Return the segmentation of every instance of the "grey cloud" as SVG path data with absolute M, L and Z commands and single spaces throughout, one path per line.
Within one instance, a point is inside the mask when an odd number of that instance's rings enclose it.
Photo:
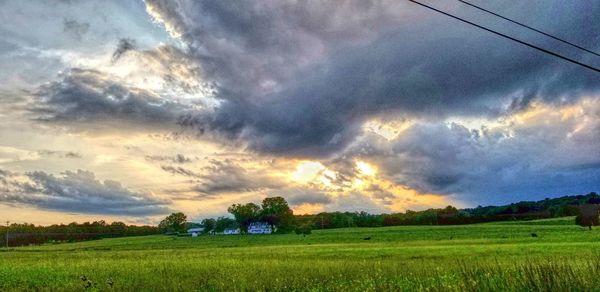
M 309 189 L 301 188 L 293 188 L 289 189 L 282 189 L 270 191 L 269 194 L 271 196 L 281 196 L 285 198 L 291 205 L 295 206 L 305 204 L 328 204 L 332 202 L 332 200 L 330 196 L 324 193 L 317 191 Z
M 396 22 L 397 9 L 387 9 L 383 5 L 364 1 L 348 1 L 340 3 L 310 1 L 301 3 L 290 3 L 277 1 L 249 2 L 197 1 L 171 1 L 154 0 L 145 2 L 149 13 L 157 20 L 164 23 L 168 29 L 177 34 L 188 44 L 196 58 L 200 61 L 207 75 L 215 79 L 228 91 L 246 94 L 253 92 L 264 92 L 293 77 L 293 73 L 304 64 L 324 56 L 324 51 L 330 50 L 326 42 L 335 41 L 346 42 L 370 37 L 371 30 L 383 27 L 390 22 Z M 381 17 L 381 13 L 385 13 L 387 17 Z
M 155 215 L 168 213 L 170 210 L 167 206 L 169 202 L 142 192 L 134 192 L 123 187 L 119 182 L 108 180 L 102 182 L 96 179 L 92 172 L 79 170 L 75 172 L 67 171 L 60 176 L 56 176 L 40 171 L 27 173 L 23 176 L 29 179 L 26 183 L 11 179 L 4 190 L 0 189 L 0 202 L 18 205 L 28 205 L 42 209 L 81 213 L 136 216 Z
M 145 158 L 148 161 L 160 161 L 158 162 L 167 161 L 179 164 L 189 163 L 193 160 L 192 159 L 181 154 L 177 154 L 173 156 L 149 155 L 146 155 Z
M 200 65 L 192 59 L 190 52 L 185 51 L 172 46 L 162 45 L 157 48 L 150 50 L 138 51 L 136 56 L 139 57 L 140 65 L 151 72 L 156 69 L 155 73 L 161 76 L 165 84 L 172 88 L 176 88 L 188 94 L 204 96 L 210 96 L 214 95 L 214 85 L 212 81 L 207 81 L 203 76 L 203 71 Z
M 0 184 L 2 185 L 0 188 L 0 192 L 5 191 L 7 191 L 6 187 L 8 186 L 9 182 L 8 178 L 12 175 L 12 173 L 8 171 L 0 169 Z
M 550 115 L 546 114 L 535 121 L 529 121 L 525 124 L 512 124 L 476 130 L 470 130 L 460 124 L 428 123 L 418 123 L 408 129 L 397 138 L 390 141 L 373 134 L 363 136 L 351 145 L 341 156 L 366 158 L 378 165 L 383 176 L 397 183 L 417 190 L 422 193 L 435 193 L 456 196 L 466 201 L 474 200 L 480 203 L 494 204 L 520 200 L 525 196 L 538 199 L 553 195 L 585 193 L 596 190 L 600 187 L 600 154 L 597 150 L 600 140 L 600 116 L 597 111 L 600 106 L 596 101 L 585 105 L 582 119 L 565 118 L 560 114 Z
M 186 176 L 191 177 L 198 177 L 198 175 L 192 171 L 188 169 L 180 167 L 176 167 L 172 166 L 162 165 L 161 168 L 165 171 L 173 174 L 177 174 Z
M 204 194 L 213 194 L 239 192 L 245 192 L 269 189 L 282 187 L 284 183 L 263 172 L 248 170 L 239 165 L 234 161 L 226 159 L 224 160 L 212 160 L 210 166 L 205 167 L 199 177 L 201 181 L 196 190 Z
M 114 121 L 123 121 L 137 127 L 169 127 L 174 125 L 177 116 L 186 112 L 189 106 L 162 98 L 151 92 L 137 88 L 126 87 L 117 80 L 98 71 L 75 68 L 61 75 L 61 80 L 52 82 L 40 87 L 34 96 L 37 102 L 31 110 L 39 121 L 59 123 L 70 123 L 71 127 L 82 123 L 109 124 Z
M 398 199 L 395 195 L 390 192 L 383 189 L 378 185 L 376 184 L 371 184 L 367 190 L 368 191 L 372 194 L 373 198 L 380 200 L 385 204 L 388 205 L 392 204 L 394 199 Z
M 336 211 L 344 212 L 348 211 L 349 212 L 363 211 L 374 214 L 387 213 L 391 211 L 388 208 L 379 204 L 373 200 L 369 197 L 361 193 L 355 192 L 350 192 L 350 193 L 339 196 L 334 199 L 330 204 L 326 205 L 325 210 L 333 212 L 338 212 Z
M 123 38 L 119 40 L 117 47 L 113 53 L 111 60 L 113 64 L 114 63 L 116 62 L 127 52 L 133 50 L 136 48 L 136 44 L 135 40 L 127 38 Z
M 73 19 L 64 19 L 63 26 L 63 30 L 64 32 L 69 34 L 75 38 L 76 39 L 81 40 L 82 37 L 88 32 L 90 28 L 90 24 L 86 22 L 79 22 Z
M 187 43 L 194 59 L 200 63 L 208 78 L 214 79 L 219 86 L 218 97 L 223 101 L 214 111 L 194 116 L 185 116 L 179 120 L 181 125 L 195 127 L 202 133 L 210 131 L 229 139 L 245 142 L 251 150 L 273 154 L 316 157 L 330 155 L 344 148 L 359 134 L 361 124 L 370 117 L 391 114 L 414 118 L 435 119 L 456 116 L 496 117 L 508 111 L 525 109 L 532 100 L 575 100 L 582 96 L 598 92 L 600 82 L 596 73 L 430 12 L 408 2 L 358 1 L 345 2 L 340 9 L 326 2 L 301 2 L 293 4 L 276 2 L 236 5 L 226 2 L 147 1 L 148 10 Z M 512 15 L 525 17 L 550 30 L 569 33 L 570 37 L 593 49 L 595 43 L 585 37 L 600 29 L 598 21 L 584 27 L 578 22 L 579 16 L 587 19 L 600 12 L 600 5 L 585 3 L 570 6 L 560 11 L 553 11 L 551 5 L 531 4 L 524 3 L 511 7 L 504 5 L 496 7 Z M 587 56 L 557 45 L 554 41 L 515 29 L 515 34 L 548 48 L 554 47 L 580 59 L 590 61 Z M 468 17 L 502 30 L 506 25 L 471 12 Z M 441 183 L 453 181 L 452 177 L 433 178 Z M 523 15 L 522 11 L 535 11 L 540 14 Z M 458 9 L 451 5 L 439 3 L 447 9 Z
M 79 158 L 83 157 L 79 153 L 71 151 L 64 151 L 46 150 L 41 150 L 37 151 L 37 153 L 42 156 L 53 156 L 61 158 Z

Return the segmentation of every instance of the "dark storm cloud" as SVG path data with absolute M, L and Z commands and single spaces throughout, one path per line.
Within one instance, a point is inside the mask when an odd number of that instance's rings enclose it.
M 218 160 L 212 160 L 211 165 L 204 168 L 202 174 L 198 176 L 201 182 L 195 190 L 205 194 L 233 193 L 236 192 L 247 192 L 268 189 L 277 188 L 283 186 L 283 182 L 278 181 L 277 179 L 263 172 L 251 170 L 247 170 L 232 160 L 227 159 L 222 161 Z
M 69 123 L 74 126 L 83 123 L 110 123 L 114 121 L 123 121 L 138 127 L 168 127 L 175 124 L 176 117 L 185 112 L 186 106 L 182 104 L 162 98 L 151 92 L 142 89 L 128 87 L 98 71 L 75 68 L 61 75 L 62 79 L 40 87 L 34 96 L 38 102 L 31 111 L 37 115 L 36 119 L 41 121 L 59 123 Z
M 199 1 L 162 1 L 146 1 L 147 10 L 160 21 L 164 22 L 169 30 L 179 35 L 190 46 L 192 51 L 210 77 L 216 79 L 227 91 L 246 94 L 268 90 L 279 83 L 292 77 L 295 70 L 312 59 L 322 57 L 328 41 L 350 41 L 370 36 L 372 30 L 383 27 L 393 19 L 387 12 L 395 10 L 387 9 L 382 5 L 365 1 L 346 1 L 342 3 L 309 1 L 298 4 L 277 1 L 247 2 Z M 387 17 L 377 17 L 384 13 Z
M 126 38 L 123 38 L 119 40 L 117 47 L 113 53 L 111 61 L 114 63 L 118 61 L 125 53 L 136 48 L 136 44 L 135 40 Z
M 343 148 L 358 134 L 360 124 L 370 117 L 391 113 L 408 117 L 441 118 L 451 115 L 474 116 L 497 116 L 509 110 L 525 109 L 533 99 L 575 99 L 580 96 L 598 91 L 600 84 L 598 74 L 531 49 L 432 13 L 409 3 L 354 1 L 345 2 L 340 9 L 324 2 L 303 2 L 295 4 L 268 3 L 260 6 L 251 2 L 240 5 L 219 1 L 147 1 L 149 11 L 189 45 L 196 60 L 219 85 L 219 97 L 223 102 L 214 112 L 182 118 L 180 124 L 221 134 L 227 138 L 247 142 L 250 148 L 261 152 L 302 156 L 317 156 L 328 155 Z M 551 31 L 567 32 L 571 38 L 593 49 L 596 42 L 586 39 L 600 29 L 600 22 L 588 21 L 600 12 L 600 5 L 582 2 L 557 11 L 549 4 L 534 8 L 524 4 L 497 8 L 528 18 Z M 592 61 L 573 50 L 568 50 L 553 41 L 514 29 L 519 36 L 529 38 L 541 46 L 560 49 L 577 58 Z M 504 28 L 505 24 L 473 14 L 468 16 L 488 23 L 493 27 Z M 536 15 L 522 15 L 522 11 L 538 11 Z M 439 178 L 433 180 L 452 181 L 453 177 Z
M 0 188 L 0 202 L 11 204 L 31 206 L 42 209 L 81 213 L 135 216 L 165 214 L 171 210 L 166 206 L 169 202 L 144 193 L 131 191 L 122 186 L 119 182 L 108 180 L 102 182 L 96 179 L 92 172 L 79 170 L 75 172 L 68 171 L 58 177 L 41 171 L 27 173 L 23 176 L 29 179 L 25 182 L 12 179 L 7 182 L 4 189 Z M 0 172 L 0 177 L 4 176 Z

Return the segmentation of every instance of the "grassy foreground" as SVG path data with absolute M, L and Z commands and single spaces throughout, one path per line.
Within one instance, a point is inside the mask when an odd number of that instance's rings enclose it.
M 566 219 L 454 226 L 411 226 L 380 228 L 358 228 L 316 231 L 305 237 L 296 235 L 232 236 L 209 236 L 194 238 L 160 236 L 108 239 L 76 243 L 17 248 L 0 253 L 0 290 L 82 290 L 91 283 L 79 279 L 83 275 L 93 283 L 92 290 L 106 291 L 113 290 L 142 291 L 146 290 L 185 291 L 209 290 L 220 291 L 245 290 L 339 290 L 374 291 L 401 290 L 468 291 L 509 290 L 513 291 L 534 290 L 540 291 L 598 290 L 600 286 L 600 230 L 588 231 L 573 224 L 573 218 Z

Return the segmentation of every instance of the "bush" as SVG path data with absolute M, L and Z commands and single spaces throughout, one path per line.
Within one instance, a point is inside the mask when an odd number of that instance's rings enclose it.
M 310 224 L 302 224 L 304 225 L 300 225 L 295 228 L 295 233 L 299 235 L 308 235 L 312 233 L 312 229 Z
M 576 217 L 576 224 L 581 226 L 584 227 L 588 227 L 591 231 L 592 227 L 592 226 L 596 226 L 600 224 L 598 216 L 591 216 L 581 215 L 581 214 Z

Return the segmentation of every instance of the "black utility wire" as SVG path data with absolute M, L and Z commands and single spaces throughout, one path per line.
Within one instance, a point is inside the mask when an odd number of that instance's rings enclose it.
M 600 69 L 594 67 L 580 62 L 570 58 L 561 55 L 545 49 L 528 43 L 507 35 L 493 30 L 461 18 L 445 12 L 432 7 L 414 0 L 407 0 L 409 1 L 427 8 L 450 17 L 466 23 L 495 34 L 527 46 L 548 54 L 562 59 L 589 69 L 594 71 L 600 73 Z
M 584 51 L 593 54 L 597 56 L 600 56 L 600 54 L 570 42 L 537 29 L 527 25 L 514 20 L 508 18 L 491 11 L 483 8 L 476 5 L 463 0 L 457 0 L 460 2 L 480 10 L 498 17 L 518 25 L 539 33 L 559 41 L 567 44 Z

